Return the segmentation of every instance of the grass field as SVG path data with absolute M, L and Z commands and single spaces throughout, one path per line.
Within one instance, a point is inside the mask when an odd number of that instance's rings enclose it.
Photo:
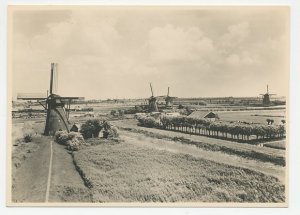
M 268 147 L 276 149 L 280 149 L 284 150 L 286 149 L 286 145 L 285 141 L 275 141 L 273 142 L 266 143 L 265 142 L 264 147 Z
M 221 151 L 230 154 L 234 154 L 252 159 L 257 159 L 267 162 L 271 162 L 278 165 L 285 166 L 285 151 L 283 150 L 276 149 L 264 147 L 259 147 L 254 145 L 248 144 L 244 144 L 226 140 L 210 138 L 210 137 L 201 136 L 186 134 L 167 130 L 163 130 L 154 128 L 148 128 L 137 126 L 136 120 L 120 120 L 112 123 L 121 129 L 134 132 L 141 133 L 147 136 L 164 139 L 169 139 L 174 141 L 178 141 L 184 144 L 191 144 L 204 149 L 214 151 Z M 285 140 L 281 142 L 285 145 Z
M 284 110 L 254 110 L 252 111 L 222 111 L 216 112 L 220 118 L 220 120 L 229 121 L 241 121 L 257 123 L 262 124 L 267 124 L 266 120 L 269 119 L 273 119 L 275 124 L 281 124 L 281 120 L 286 119 L 286 114 Z M 203 115 L 200 110 L 196 112 L 192 113 L 191 116 L 195 116 L 196 117 L 199 115 Z
M 260 148 L 247 144 L 234 143 L 229 141 L 219 140 L 198 136 L 183 134 L 162 130 L 137 127 L 136 120 L 122 120 L 113 122 L 117 127 L 131 128 L 131 137 L 135 139 L 135 143 L 128 137 L 119 142 L 102 141 L 102 143 L 86 147 L 73 153 L 73 160 L 77 170 L 84 180 L 85 184 L 89 189 L 87 201 L 98 202 L 285 202 L 285 188 L 284 181 L 280 179 L 275 174 L 270 174 L 266 171 L 260 171 L 250 164 L 260 163 L 261 168 L 268 168 L 265 166 L 281 170 L 285 168 L 285 159 L 283 150 L 267 148 Z M 191 144 L 202 150 L 210 152 L 198 155 L 195 149 L 196 156 L 177 150 L 176 154 L 171 150 L 161 150 L 153 148 L 153 144 L 159 144 L 166 140 L 171 141 L 183 148 Z M 16 169 L 23 161 L 23 155 L 30 156 L 33 149 L 26 147 L 33 146 L 37 151 L 41 136 L 37 135 L 32 143 L 13 147 L 18 157 L 14 156 L 13 161 Z M 42 133 L 44 126 L 44 121 L 28 123 L 17 122 L 13 128 L 13 136 L 17 139 L 22 137 L 23 128 L 35 130 L 37 134 Z M 231 159 L 236 156 L 239 161 L 245 161 L 248 165 L 234 165 L 229 162 L 225 163 L 221 158 L 217 161 L 203 157 L 203 154 Z M 76 190 L 61 194 L 64 198 L 74 201 L 73 197 L 84 195 Z M 152 147 L 146 144 L 149 139 L 153 139 Z M 142 135 L 147 138 L 138 138 L 136 134 Z M 263 155 L 260 160 L 256 155 Z M 136 132 L 132 129 L 142 129 Z M 124 129 L 124 133 L 129 132 Z M 270 155 L 273 160 L 269 159 Z
M 126 142 L 115 144 L 103 144 L 95 146 L 91 146 L 74 153 L 74 160 L 78 168 L 84 176 L 86 182 L 91 185 L 93 200 L 95 202 L 174 202 L 178 201 L 189 202 L 197 201 L 206 202 L 283 202 L 285 189 L 278 179 L 250 170 L 217 163 L 195 157 L 185 154 L 179 154 L 151 148 L 134 145 Z

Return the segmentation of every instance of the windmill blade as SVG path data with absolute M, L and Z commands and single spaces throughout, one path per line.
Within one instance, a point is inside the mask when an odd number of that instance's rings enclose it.
M 150 87 L 152 95 L 153 98 L 154 95 L 152 85 L 150 82 Z
M 46 100 L 47 98 L 48 97 L 44 94 L 38 93 L 18 93 L 17 95 L 17 99 L 20 100 Z
M 167 95 L 169 98 L 169 86 L 168 89 Z
M 61 101 L 70 103 L 72 101 L 80 101 L 84 100 L 84 97 L 59 97 L 59 98 Z
M 61 99 L 71 99 L 75 100 L 75 99 L 79 100 L 83 100 L 85 98 L 83 97 L 58 97 Z

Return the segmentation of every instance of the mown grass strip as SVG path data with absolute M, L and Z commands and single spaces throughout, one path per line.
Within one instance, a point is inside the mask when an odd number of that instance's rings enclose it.
M 130 128 L 125 128 L 119 127 L 119 129 L 136 133 L 141 133 L 145 135 L 146 136 L 159 139 L 163 139 L 170 140 L 182 143 L 183 144 L 187 144 L 194 145 L 205 150 L 212 151 L 220 151 L 228 154 L 242 156 L 240 157 L 266 162 L 270 162 L 276 165 L 282 166 L 286 166 L 285 158 L 281 156 L 268 155 L 268 154 L 257 152 L 252 150 L 250 151 L 244 151 L 236 149 L 223 146 L 214 145 L 202 142 L 198 142 L 182 137 L 174 137 L 170 138 L 169 136 L 146 131 L 140 129 Z

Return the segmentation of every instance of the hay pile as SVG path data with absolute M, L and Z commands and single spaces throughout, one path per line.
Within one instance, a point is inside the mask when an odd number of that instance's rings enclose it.
M 72 151 L 76 151 L 83 147 L 87 145 L 83 137 L 80 133 L 76 132 L 71 132 L 69 133 L 65 131 L 57 131 L 55 134 L 55 141 L 60 144 L 63 145 L 65 145 L 68 150 Z

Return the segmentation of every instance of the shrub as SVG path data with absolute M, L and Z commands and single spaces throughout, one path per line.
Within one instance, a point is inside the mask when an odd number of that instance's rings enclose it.
M 89 120 L 84 123 L 81 127 L 80 132 L 82 135 L 84 139 L 86 139 L 94 137 L 98 137 L 101 130 L 102 130 L 103 126 L 98 119 L 92 119 L 94 120 Z
M 144 112 L 143 107 L 139 106 L 135 106 L 135 113 L 139 113 Z
M 103 138 L 110 139 L 111 139 L 119 137 L 119 133 L 117 128 L 111 125 L 109 122 L 105 121 L 103 124 L 104 131 L 103 132 Z
M 65 145 L 68 140 L 70 140 L 69 135 L 68 137 L 68 132 L 66 131 L 57 131 L 55 134 L 55 141 L 60 144 Z
M 124 114 L 124 110 L 119 109 L 118 111 L 119 115 L 119 116 L 123 116 Z
M 149 116 L 141 116 L 139 117 L 138 118 L 138 123 L 139 121 L 138 125 L 141 126 L 152 128 L 155 127 L 159 127 L 160 125 L 158 121 L 153 117 Z
M 25 143 L 31 142 L 32 140 L 32 138 L 33 134 L 31 133 L 25 133 L 23 138 Z
M 22 129 L 23 135 L 23 141 L 26 143 L 31 142 L 33 137 L 35 133 L 34 129 L 33 128 L 33 124 L 29 122 L 25 122 L 27 123 L 24 123 L 24 125 Z
M 72 132 L 68 133 L 65 131 L 57 131 L 55 134 L 55 141 L 60 144 L 66 146 L 68 150 L 74 151 L 78 150 L 81 146 L 85 145 L 85 142 L 83 137 L 80 133 L 76 132 Z
M 83 138 L 80 134 L 81 138 L 78 138 L 76 137 L 72 139 L 67 141 L 66 144 L 68 150 L 72 151 L 76 151 L 80 149 L 84 144 L 85 146 L 85 143 Z
M 106 130 L 104 130 L 103 135 L 103 137 L 109 139 L 113 139 L 119 137 L 119 133 L 117 128 L 112 126 L 110 129 Z
M 124 110 L 124 114 L 133 114 L 137 113 L 137 110 L 132 108 L 128 109 L 126 109 Z M 141 109 L 140 113 L 142 111 Z
M 82 135 L 78 132 L 70 132 L 68 135 L 69 139 L 72 139 L 70 140 L 74 139 L 84 142 L 84 139 Z

